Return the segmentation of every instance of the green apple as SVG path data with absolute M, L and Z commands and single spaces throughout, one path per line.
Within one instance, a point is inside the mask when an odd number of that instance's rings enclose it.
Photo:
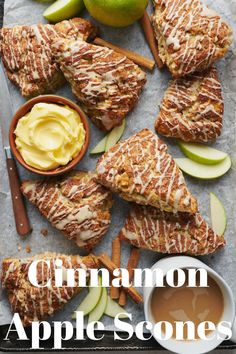
M 148 4 L 148 0 L 84 0 L 85 5 L 91 16 L 92 16 L 98 21 L 103 24 L 115 27 L 122 27 L 130 25 L 136 21 L 141 18 Z
M 105 151 L 107 139 L 108 135 L 107 135 L 93 148 L 90 152 L 90 154 L 96 154 L 101 153 Z
M 225 209 L 223 205 L 216 195 L 214 193 L 210 193 L 210 203 L 211 217 L 212 227 L 215 233 L 220 236 L 224 235 L 226 229 L 227 223 L 227 217 Z
M 125 129 L 126 123 L 125 119 L 124 118 L 121 125 L 113 128 L 94 148 L 90 151 L 90 154 L 96 154 L 101 153 L 105 151 L 107 151 L 112 147 L 119 141 L 122 136 Z
M 94 309 L 97 305 L 98 304 L 102 294 L 101 279 L 99 276 L 98 283 L 99 287 L 91 287 L 89 288 L 89 292 L 87 295 L 78 307 L 76 311 L 83 311 L 84 315 L 84 316 L 88 314 L 92 311 L 94 310 Z M 75 319 L 76 317 L 75 311 L 73 315 L 72 314 L 72 319 Z
M 120 318 L 128 318 L 127 314 L 123 308 L 115 301 L 108 296 L 107 303 L 104 314 L 113 318 L 115 318 L 116 315 L 121 314 L 119 317 Z
M 102 317 L 104 313 L 106 308 L 108 295 L 107 294 L 107 290 L 104 286 L 102 289 L 102 293 L 99 301 L 95 308 L 89 314 L 88 323 L 95 321 L 99 321 L 101 317 Z
M 227 154 L 221 151 L 215 149 L 203 144 L 191 143 L 187 143 L 180 141 L 178 143 L 180 148 L 185 155 L 194 161 L 198 162 L 202 164 L 208 164 L 206 165 L 212 164 L 216 164 L 224 160 L 227 156 Z
M 229 156 L 227 156 L 223 161 L 217 164 L 213 165 L 207 165 L 198 163 L 187 158 L 176 158 L 175 161 L 181 170 L 183 171 L 189 175 L 196 178 L 209 180 L 210 179 L 214 179 L 222 176 L 223 175 L 230 169 L 231 165 L 231 160 Z
M 124 118 L 121 124 L 121 125 L 114 127 L 108 135 L 106 143 L 105 151 L 107 151 L 112 147 L 119 141 L 123 134 L 125 129 L 126 123 L 125 119 Z
M 81 12 L 84 7 L 84 5 L 83 0 L 58 0 L 55 2 L 44 11 L 43 16 L 49 21 L 54 23 L 58 22 L 75 17 L 76 16 Z

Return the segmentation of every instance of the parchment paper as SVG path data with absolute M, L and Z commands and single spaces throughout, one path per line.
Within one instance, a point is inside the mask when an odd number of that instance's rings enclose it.
M 36 208 L 29 204 L 27 206 L 33 230 L 32 234 L 24 239 L 19 237 L 15 230 L 13 214 L 3 151 L 0 149 L 0 260 L 6 257 L 22 257 L 29 256 L 25 250 L 28 245 L 31 249 L 31 255 L 47 251 L 54 251 L 69 254 L 83 253 L 73 243 L 65 239 L 62 234 L 50 226 L 46 219 L 41 216 Z M 219 180 L 206 182 L 185 176 L 188 186 L 192 193 L 198 197 L 200 210 L 205 218 L 209 221 L 209 192 L 215 192 L 226 207 L 228 219 L 228 225 L 226 233 L 227 247 L 214 255 L 200 258 L 222 275 L 232 288 L 236 295 L 236 279 L 235 275 L 236 267 L 236 208 L 235 204 L 236 198 L 236 173 L 234 168 Z M 236 131 L 235 127 L 236 116 L 235 112 L 236 104 L 236 52 L 234 43 L 226 57 L 217 64 L 221 81 L 223 85 L 223 92 L 225 103 L 224 125 L 222 135 L 213 145 L 218 148 L 230 154 L 236 167 Z M 164 92 L 167 87 L 170 76 L 167 70 L 160 71 L 156 69 L 153 73 L 147 72 L 147 83 L 138 105 L 128 117 L 124 138 L 128 137 L 146 127 L 154 131 L 154 124 Z M 5 0 L 5 7 L 4 26 L 10 26 L 21 24 L 33 24 L 43 22 L 42 12 L 48 5 L 29 0 Z M 121 29 L 113 29 L 99 24 L 102 38 L 151 58 L 151 54 L 139 24 L 137 23 L 127 28 Z M 111 240 L 116 236 L 123 224 L 128 211 L 128 204 L 115 196 L 115 201 L 112 211 L 112 221 L 110 229 L 99 246 L 93 251 L 96 255 L 105 250 L 110 254 L 111 246 Z M 236 29 L 236 2 L 232 0 L 209 0 L 205 3 L 217 11 Z M 71 314 L 85 295 L 84 291 L 74 299 L 59 313 L 52 319 L 63 320 L 70 320 Z M 12 316 L 4 291 L 0 298 L 0 324 L 9 323 Z M 162 256 L 148 251 L 143 251 L 139 267 L 145 268 L 150 267 Z M 144 319 L 143 309 L 129 300 L 126 310 L 133 314 L 133 324 Z M 18 90 L 9 81 L 9 87 L 14 109 L 15 111 L 24 101 Z M 78 168 L 91 170 L 95 167 L 97 158 L 87 154 L 83 161 L 79 164 Z M 100 140 L 103 134 L 91 123 L 91 142 L 88 152 Z M 181 157 L 182 154 L 172 139 L 166 140 L 171 154 L 176 157 Z M 122 246 L 122 265 L 126 266 L 129 253 L 129 247 L 126 243 Z M 57 91 L 57 94 L 62 95 L 75 100 L 68 85 Z M 20 168 L 21 179 L 37 177 Z M 107 329 L 113 329 L 112 320 L 104 316 L 103 321 Z M 48 231 L 48 237 L 43 237 L 40 232 L 45 227 Z M 4 101 L 4 93 L 0 92 L 0 99 Z M 89 17 L 85 10 L 81 16 Z

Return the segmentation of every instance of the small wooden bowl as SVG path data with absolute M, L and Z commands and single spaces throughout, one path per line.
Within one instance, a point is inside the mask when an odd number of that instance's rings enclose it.
M 88 122 L 85 114 L 78 105 L 66 98 L 60 96 L 54 95 L 41 95 L 31 99 L 21 106 L 17 111 L 13 117 L 10 127 L 9 134 L 9 139 L 11 150 L 17 161 L 24 167 L 28 170 L 37 174 L 45 176 L 54 176 L 68 172 L 72 169 L 81 161 L 85 154 L 88 148 L 90 136 L 90 131 Z M 78 112 L 80 116 L 82 122 L 86 133 L 84 145 L 76 157 L 71 160 L 68 164 L 64 166 L 60 166 L 54 169 L 48 171 L 44 171 L 33 167 L 27 164 L 24 160 L 17 148 L 15 141 L 16 137 L 14 133 L 19 119 L 26 115 L 33 107 L 36 103 L 53 103 L 61 105 L 66 105 Z

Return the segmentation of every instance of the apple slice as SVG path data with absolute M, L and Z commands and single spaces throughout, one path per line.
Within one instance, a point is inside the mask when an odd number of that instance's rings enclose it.
M 94 309 L 89 314 L 88 323 L 95 321 L 99 321 L 99 320 L 103 315 L 106 308 L 108 295 L 107 294 L 107 290 L 104 286 L 102 289 L 102 293 L 98 303 Z
M 107 135 L 93 148 L 90 152 L 90 154 L 96 154 L 101 153 L 105 151 L 107 139 L 108 135 Z
M 216 164 L 222 162 L 228 155 L 225 153 L 216 149 L 215 149 L 203 144 L 191 143 L 187 143 L 180 141 L 179 140 L 178 144 L 183 153 L 192 160 L 198 162 L 202 164 L 208 164 L 206 165 Z
M 99 286 L 97 287 L 91 287 L 89 288 L 89 292 L 85 298 L 83 300 L 76 310 L 77 311 L 83 311 L 84 315 L 84 316 L 88 314 L 92 311 L 94 310 L 94 309 L 97 305 L 98 304 L 102 294 L 101 279 L 99 276 L 98 282 Z M 76 317 L 75 311 L 72 316 L 72 319 L 75 319 Z
M 212 228 L 216 234 L 220 236 L 224 235 L 226 229 L 227 223 L 227 217 L 225 209 L 223 205 L 216 195 L 214 193 L 210 193 L 210 200 L 211 218 Z
M 115 301 L 108 296 L 107 303 L 104 314 L 113 318 L 115 318 L 116 315 L 120 314 L 119 318 L 128 318 L 128 316 L 124 309 Z
M 81 12 L 84 7 L 84 5 L 83 0 L 58 0 L 55 2 L 44 11 L 43 16 L 49 21 L 54 23 L 58 22 L 75 17 L 77 15 Z
M 207 165 L 198 163 L 187 158 L 176 158 L 175 161 L 181 170 L 191 176 L 194 177 L 201 179 L 205 179 L 206 180 L 218 178 L 225 174 L 230 168 L 231 166 L 231 160 L 229 156 L 227 156 L 223 161 L 217 164 L 213 165 Z
M 119 141 L 123 134 L 125 129 L 126 123 L 125 119 L 124 118 L 120 126 L 114 127 L 108 135 L 106 143 L 105 151 L 107 151 L 112 147 Z

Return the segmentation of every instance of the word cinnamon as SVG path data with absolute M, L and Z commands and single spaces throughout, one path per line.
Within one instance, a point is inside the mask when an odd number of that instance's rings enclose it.
M 127 266 L 127 269 L 129 273 L 129 281 L 131 282 L 133 278 L 134 274 L 134 269 L 137 268 L 139 262 L 140 256 L 140 251 L 138 248 L 134 247 L 131 250 L 130 255 Z M 123 307 L 126 305 L 126 301 L 127 297 L 124 288 L 122 288 L 119 298 L 119 305 Z
M 148 69 L 149 70 L 153 70 L 155 66 L 155 62 L 152 60 L 144 57 L 134 52 L 127 49 L 122 48 L 117 46 L 98 37 L 96 37 L 93 42 L 94 44 L 109 48 L 125 56 L 132 61 L 137 64 Z
M 121 249 L 120 241 L 119 238 L 117 238 L 112 241 L 112 260 L 116 266 L 116 268 L 120 268 Z M 113 299 L 119 299 L 120 293 L 120 289 L 117 287 L 111 286 L 110 293 L 110 297 Z
M 141 19 L 140 18 L 140 23 L 144 32 L 145 36 L 149 46 L 152 53 L 157 66 L 158 66 L 159 69 L 163 68 L 164 65 L 159 55 L 158 50 L 157 44 L 153 29 L 150 18 L 146 10 L 145 12 Z
M 98 258 L 98 259 L 103 266 L 108 269 L 108 270 L 111 274 L 116 269 L 116 265 L 115 265 L 107 254 L 103 253 Z M 143 302 L 143 298 L 135 288 L 131 287 L 124 287 L 121 289 L 124 289 L 129 296 L 137 303 L 141 303 Z

